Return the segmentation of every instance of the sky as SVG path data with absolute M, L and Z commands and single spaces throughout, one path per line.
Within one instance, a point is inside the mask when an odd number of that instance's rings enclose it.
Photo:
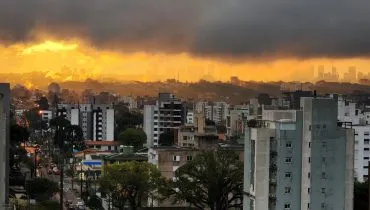
M 57 72 L 78 72 L 79 76 L 65 76 L 64 80 L 82 80 L 87 77 L 100 78 L 104 76 L 112 76 L 124 80 L 131 79 L 144 81 L 161 80 L 168 78 L 178 78 L 183 81 L 196 81 L 200 79 L 219 80 L 228 80 L 230 76 L 237 76 L 245 80 L 261 80 L 265 81 L 278 80 L 312 80 L 312 70 L 323 64 L 329 72 L 334 64 L 341 73 L 353 65 L 360 71 L 369 72 L 370 60 L 370 22 L 370 1 L 318 0 L 305 1 L 289 0 L 272 1 L 268 0 L 189 0 L 185 1 L 163 0 L 26 0 L 17 1 L 0 0 L 0 72 L 17 72 L 44 71 L 51 75 Z

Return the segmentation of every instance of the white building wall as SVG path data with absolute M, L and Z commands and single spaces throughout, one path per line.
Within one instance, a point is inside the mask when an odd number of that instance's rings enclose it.
M 114 109 L 107 109 L 106 112 L 106 138 L 105 140 L 109 141 L 113 141 L 114 139 L 114 127 L 115 123 L 114 118 Z
M 370 130 L 370 126 L 352 126 L 355 131 L 354 160 L 354 175 L 357 180 L 361 182 L 366 181 L 366 180 L 368 176 L 367 165 L 368 167 L 368 161 L 370 161 Z
M 71 121 L 70 119 L 71 125 L 79 125 L 79 109 L 71 109 Z
M 154 124 L 154 110 L 155 106 L 153 105 L 146 105 L 144 106 L 144 110 L 143 119 L 144 117 L 143 124 L 143 129 L 147 136 L 147 147 L 151 147 L 153 146 Z

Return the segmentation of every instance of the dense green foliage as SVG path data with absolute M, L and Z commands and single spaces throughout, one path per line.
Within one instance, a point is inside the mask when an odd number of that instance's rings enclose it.
M 186 202 L 200 209 L 210 208 L 212 210 L 221 210 L 228 209 L 232 207 L 241 208 L 242 204 L 243 182 L 243 163 L 238 160 L 238 155 L 230 151 L 210 151 L 201 153 L 195 157 L 195 159 L 180 167 L 175 173 L 176 178 L 171 189 L 178 189 L 170 191 L 170 194 L 174 197 L 176 202 Z
M 142 113 L 135 111 L 130 111 L 125 104 L 121 103 L 120 103 L 116 105 L 115 106 L 115 112 L 116 130 L 116 134 L 119 134 L 123 132 L 128 128 L 135 128 L 142 125 L 143 121 L 143 117 Z
M 28 181 L 26 189 L 28 194 L 30 194 L 32 198 L 36 199 L 38 201 L 46 201 L 50 199 L 53 195 L 54 194 L 58 192 L 59 190 L 58 184 L 48 179 L 44 178 L 35 178 L 35 179 Z
M 369 189 L 368 182 L 362 182 L 364 183 L 359 182 L 355 182 L 354 185 L 354 210 L 365 210 L 369 209 Z
M 135 151 L 142 148 L 144 143 L 146 143 L 147 138 L 145 133 L 142 129 L 128 128 L 125 131 L 119 134 L 118 139 L 121 143 L 127 146 L 133 146 Z
M 159 199 L 161 190 L 165 186 L 165 179 L 161 175 L 160 171 L 152 164 L 145 162 L 132 161 L 119 164 L 107 165 L 104 169 L 104 175 L 100 181 L 101 191 L 106 194 L 107 197 L 111 199 L 114 206 L 120 209 L 124 209 L 124 206 L 127 204 L 134 210 L 142 206 L 142 202 L 146 202 L 148 198 L 155 198 Z

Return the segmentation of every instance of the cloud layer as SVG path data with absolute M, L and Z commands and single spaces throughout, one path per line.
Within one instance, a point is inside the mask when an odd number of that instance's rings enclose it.
M 283 57 L 314 58 L 319 57 L 366 57 L 370 55 L 370 1 L 329 0 L 324 1 L 318 0 L 305 1 L 301 0 L 281 0 L 277 1 L 265 0 L 136 0 L 22 0 L 16 1 L 0 0 L 0 40 L 6 44 L 31 41 L 37 38 L 37 32 L 41 32 L 63 39 L 80 38 L 87 41 L 97 47 L 126 51 L 166 52 L 171 53 L 186 52 L 199 56 L 246 58 Z

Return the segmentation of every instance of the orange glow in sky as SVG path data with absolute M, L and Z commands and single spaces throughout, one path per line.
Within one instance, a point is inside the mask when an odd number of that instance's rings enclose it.
M 232 76 L 238 76 L 241 80 L 274 81 L 280 80 L 291 81 L 295 80 L 304 81 L 311 81 L 313 78 L 313 68 L 323 64 L 326 68 L 326 71 L 331 71 L 332 66 L 336 66 L 340 74 L 347 71 L 348 67 L 355 66 L 357 70 L 365 73 L 369 72 L 370 60 L 366 59 L 312 59 L 306 60 L 290 59 L 268 60 L 249 60 L 233 62 L 217 59 L 194 57 L 186 53 L 176 54 L 165 54 L 159 53 L 155 54 L 143 52 L 127 53 L 97 49 L 83 42 L 76 40 L 66 40 L 62 41 L 50 40 L 46 40 L 41 42 L 30 44 L 15 44 L 8 46 L 0 46 L 0 73 L 19 73 L 37 71 L 45 72 L 46 75 L 57 80 L 66 81 L 74 80 L 77 81 L 82 81 L 88 78 L 96 79 L 100 79 L 104 77 L 109 77 L 124 81 L 131 80 L 145 81 L 162 80 L 170 78 L 178 78 L 182 81 L 197 81 L 201 79 L 227 81 Z

